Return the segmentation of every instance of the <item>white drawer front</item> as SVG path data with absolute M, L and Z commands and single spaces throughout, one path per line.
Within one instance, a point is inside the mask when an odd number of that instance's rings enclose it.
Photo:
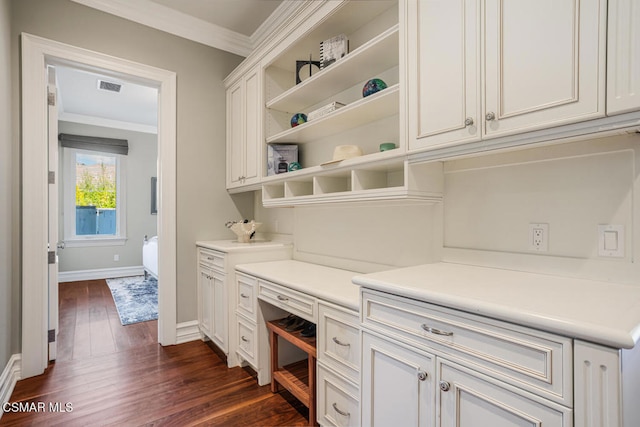
M 238 354 L 254 367 L 258 366 L 256 357 L 257 353 L 257 343 L 256 326 L 249 321 L 245 321 L 241 316 L 238 316 L 238 325 L 237 348 Z
M 259 292 L 259 298 L 290 313 L 317 324 L 316 302 L 315 299 L 304 294 L 289 289 L 282 286 L 258 280 Z
M 512 383 L 566 405 L 572 405 L 572 347 L 570 339 L 552 334 L 405 298 L 392 296 L 371 291 L 363 291 L 362 321 L 367 327 L 395 335 L 407 341 L 460 356 L 470 360 L 508 382 Z
M 339 427 L 356 426 L 360 426 L 360 412 L 359 389 L 349 382 L 334 374 L 320 363 L 317 368 L 318 382 L 317 413 L 317 422 L 323 426 L 335 426 Z
M 256 321 L 257 308 L 256 289 L 256 279 L 249 276 L 243 275 L 240 273 L 236 273 L 237 285 L 237 310 L 244 315 L 253 320 Z
M 211 250 L 203 248 L 199 248 L 198 252 L 199 254 L 199 263 L 210 267 L 214 267 L 220 269 L 224 269 L 224 254 Z
M 359 383 L 360 361 L 361 357 L 360 334 L 357 314 L 353 312 L 348 312 L 319 302 L 318 309 L 319 314 L 318 333 L 318 359 L 330 366 L 356 383 Z

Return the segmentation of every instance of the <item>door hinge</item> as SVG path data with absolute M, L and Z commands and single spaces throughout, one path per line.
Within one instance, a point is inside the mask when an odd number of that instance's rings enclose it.
M 56 341 L 56 330 L 54 329 L 50 330 L 48 330 L 48 343 L 51 343 Z
M 48 183 L 51 184 L 55 184 L 55 171 L 49 171 L 48 174 Z
M 48 92 L 47 101 L 49 106 L 55 106 L 56 104 L 56 94 L 53 92 Z
M 48 264 L 55 264 L 56 262 L 56 252 L 54 251 L 48 251 Z

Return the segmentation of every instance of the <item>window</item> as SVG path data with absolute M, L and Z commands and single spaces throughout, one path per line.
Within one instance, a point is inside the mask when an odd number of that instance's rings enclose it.
M 118 154 L 72 148 L 64 148 L 63 161 L 64 202 L 63 207 L 65 244 L 72 246 L 95 246 L 124 244 L 126 237 L 124 183 L 125 179 L 124 168 L 126 157 Z

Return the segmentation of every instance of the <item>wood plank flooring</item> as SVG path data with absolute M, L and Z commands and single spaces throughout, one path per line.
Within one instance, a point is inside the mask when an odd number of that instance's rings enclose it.
M 287 392 L 273 394 L 268 386 L 259 387 L 251 370 L 240 368 L 227 368 L 225 362 L 205 343 L 197 341 L 174 346 L 162 347 L 157 344 L 157 321 L 121 326 L 110 292 L 104 280 L 60 284 L 60 332 L 58 336 L 58 358 L 43 375 L 19 381 L 9 402 L 44 404 L 45 410 L 41 412 L 5 412 L 0 420 L 0 426 L 55 425 L 73 426 L 106 425 L 128 426 L 149 425 L 190 426 L 195 425 L 246 426 L 294 426 L 307 425 L 307 409 Z M 73 409 L 65 412 L 67 406 Z

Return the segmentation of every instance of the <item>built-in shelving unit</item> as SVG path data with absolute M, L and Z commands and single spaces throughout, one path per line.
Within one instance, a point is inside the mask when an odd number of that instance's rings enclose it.
M 415 164 L 411 164 L 401 158 L 372 162 L 354 162 L 350 159 L 344 161 L 345 165 L 326 167 L 317 167 L 306 173 L 289 173 L 284 177 L 262 185 L 262 199 L 264 207 L 287 206 L 320 203 L 354 201 L 364 201 L 398 199 L 438 202 L 442 200 L 443 183 L 442 172 L 442 164 L 438 162 Z

